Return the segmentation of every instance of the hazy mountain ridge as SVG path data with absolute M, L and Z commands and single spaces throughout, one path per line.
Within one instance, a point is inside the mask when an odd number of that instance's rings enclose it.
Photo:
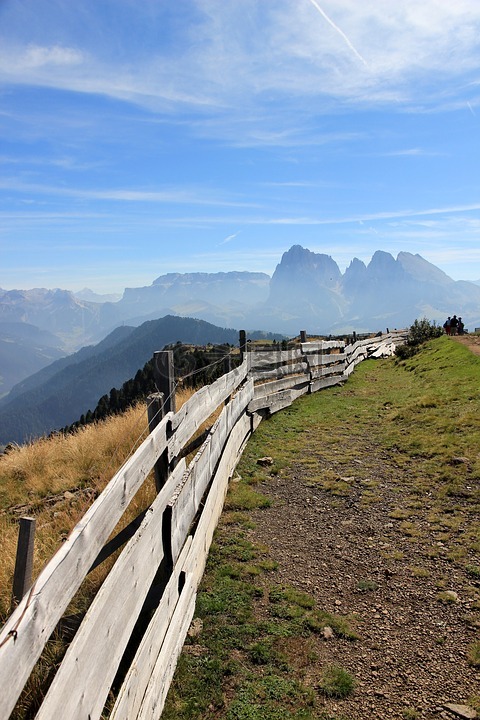
M 396 259 L 389 253 L 377 251 L 367 266 L 355 257 L 343 275 L 330 256 L 311 252 L 297 245 L 284 254 L 272 277 L 270 295 L 267 302 L 270 328 L 275 329 L 274 316 L 281 316 L 283 332 L 296 333 L 301 327 L 312 333 L 339 333 L 356 331 L 370 331 L 409 326 L 415 318 L 426 316 L 442 324 L 447 315 L 455 314 L 463 316 L 466 326 L 480 324 L 480 294 L 478 285 L 464 281 L 455 281 L 419 255 L 401 252 Z M 256 313 L 257 321 L 262 324 L 263 317 L 261 311 Z
M 82 414 L 95 407 L 99 398 L 113 387 L 118 387 L 133 375 L 152 356 L 154 351 L 163 348 L 166 344 L 180 340 L 187 342 L 234 342 L 237 338 L 237 332 L 211 328 L 204 321 L 168 317 L 152 321 L 132 330 L 128 335 L 111 344 L 107 341 L 107 346 L 99 352 L 81 351 L 70 357 L 66 364 L 59 363 L 59 371 L 52 374 L 43 382 L 5 402 L 0 412 L 0 444 L 11 441 L 22 442 L 25 438 L 42 434 L 74 422 Z
M 52 334 L 37 327 L 23 322 L 11 322 L 9 323 L 0 323 L 0 397 L 8 392 L 19 376 L 27 377 L 41 368 L 47 366 L 64 355 L 57 338 Z
M 125 339 L 132 333 L 135 328 L 130 326 L 120 326 L 111 333 L 98 344 L 86 346 L 74 353 L 56 360 L 15 385 L 10 391 L 8 395 L 0 399 L 0 409 L 14 398 L 25 393 L 30 392 L 39 386 L 44 384 L 52 377 L 60 373 L 71 365 L 77 365 L 82 362 L 101 354 Z
M 44 289 L 0 291 L 0 323 L 27 323 L 50 335 L 42 344 L 51 346 L 52 342 L 65 354 L 89 344 L 97 343 L 123 323 L 133 326 L 168 315 L 198 318 L 221 327 L 263 328 L 272 332 L 293 335 L 304 329 L 313 334 L 335 334 L 354 331 L 376 331 L 390 327 L 406 327 L 416 318 L 425 316 L 440 323 L 450 314 L 462 315 L 467 328 L 480 326 L 480 286 L 475 283 L 454 280 L 416 253 L 400 252 L 396 259 L 385 251 L 377 251 L 367 265 L 355 257 L 343 274 L 330 255 L 313 252 L 297 244 L 284 253 L 271 278 L 265 273 L 241 271 L 209 273 L 170 273 L 158 276 L 150 286 L 126 288 L 121 299 L 115 302 L 90 302 L 77 296 L 103 298 L 84 290 L 76 296 L 69 291 Z M 16 363 L 13 348 L 9 348 L 13 359 L 8 361 L 9 373 L 3 372 L 3 393 L 46 364 L 42 355 L 33 351 L 30 363 L 24 369 L 22 353 L 28 355 L 28 350 L 19 348 Z
M 95 348 L 85 348 L 74 354 L 57 362 L 24 383 L 2 401 L 0 409 L 0 444 L 11 442 L 21 442 L 71 424 L 88 411 L 94 409 L 102 395 L 109 393 L 112 388 L 118 388 L 135 374 L 152 357 L 154 352 L 179 341 L 196 345 L 215 344 L 238 344 L 238 330 L 221 328 L 197 319 L 168 316 L 163 318 L 147 322 L 136 328 L 118 329 Z
M 253 305 L 267 300 L 269 289 L 270 277 L 264 273 L 242 272 L 233 271 L 214 273 L 171 273 L 157 277 L 150 286 L 125 289 L 122 299 L 116 303 L 105 303 L 101 309 L 101 325 L 105 328 L 121 321 L 140 322 L 167 314 L 172 314 L 197 317 L 216 323 L 223 322 L 229 326 L 235 325 L 234 318 L 243 318 Z

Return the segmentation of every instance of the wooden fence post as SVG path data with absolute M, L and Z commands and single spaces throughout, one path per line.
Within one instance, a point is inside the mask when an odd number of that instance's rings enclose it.
M 156 351 L 153 356 L 154 366 L 154 376 L 155 382 L 158 392 L 147 396 L 147 409 L 148 415 L 149 431 L 152 432 L 169 411 L 176 412 L 176 406 L 174 372 L 173 351 Z M 165 483 L 168 477 L 170 469 L 168 458 L 168 449 L 166 449 L 154 465 L 155 483 L 158 493 Z
M 247 348 L 246 335 L 246 331 L 244 330 L 240 330 L 239 333 L 239 344 L 242 362 L 243 362 L 245 353 Z
M 231 370 L 232 369 L 231 356 L 232 355 L 228 354 L 224 356 L 223 361 L 223 368 L 224 374 L 228 374 Z
M 164 397 L 163 409 L 165 414 L 171 411 L 176 412 L 175 389 L 173 351 L 158 351 L 154 353 L 154 377 L 158 393 L 163 393 Z
M 24 596 L 32 583 L 34 542 L 36 519 L 29 517 L 22 517 L 20 520 L 16 559 L 13 582 L 12 599 L 12 609 L 17 606 Z

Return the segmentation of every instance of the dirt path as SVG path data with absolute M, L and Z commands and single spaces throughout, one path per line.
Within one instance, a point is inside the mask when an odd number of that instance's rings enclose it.
M 469 334 L 465 335 L 459 336 L 455 336 L 451 339 L 469 348 L 475 355 L 480 355 L 480 335 L 474 335 Z
M 325 717 L 341 720 L 394 720 L 450 718 L 458 717 L 444 707 L 447 703 L 463 704 L 480 702 L 480 669 L 468 664 L 467 650 L 479 637 L 478 578 L 469 577 L 461 565 L 452 561 L 451 550 L 420 513 L 412 513 L 412 498 L 402 494 L 402 487 L 408 485 L 408 469 L 397 467 L 394 455 L 388 455 L 374 444 L 371 437 L 352 427 L 342 447 L 325 454 L 312 436 L 311 467 L 294 463 L 279 474 L 270 478 L 258 488 L 272 499 L 272 508 L 255 512 L 256 527 L 251 532 L 251 540 L 269 547 L 271 557 L 279 563 L 279 581 L 314 595 L 319 607 L 332 613 L 354 615 L 360 639 L 354 642 L 337 638 L 316 637 L 314 650 L 319 659 L 315 672 L 325 663 L 339 663 L 355 676 L 357 684 L 353 695 L 343 700 L 325 700 Z M 335 494 L 317 484 L 319 475 L 341 475 L 349 492 Z M 345 452 L 354 457 L 347 471 L 339 460 Z M 306 676 L 305 681 L 314 687 L 319 678 Z M 298 662 L 302 663 L 302 652 L 299 648 Z M 466 499 L 458 498 L 457 508 Z

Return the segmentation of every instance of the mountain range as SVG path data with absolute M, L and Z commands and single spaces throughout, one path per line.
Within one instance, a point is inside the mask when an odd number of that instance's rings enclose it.
M 384 251 L 376 251 L 368 265 L 354 257 L 343 274 L 332 257 L 295 245 L 284 253 L 272 276 L 258 272 L 170 273 L 157 277 L 150 286 L 125 289 L 121 299 L 116 300 L 84 290 L 77 294 L 58 289 L 0 290 L 0 396 L 6 394 L 16 384 L 57 357 L 59 353 L 68 354 L 87 344 L 98 343 L 116 328 L 123 325 L 138 326 L 147 321 L 168 315 L 198 318 L 221 327 L 257 328 L 288 335 L 296 335 L 301 328 L 312 334 L 336 334 L 371 331 L 409 326 L 416 318 L 426 317 L 441 324 L 447 315 L 462 315 L 466 328 L 480 326 L 480 286 L 474 282 L 456 281 L 416 253 L 400 252 L 396 258 Z M 23 338 L 18 336 L 18 327 L 22 324 L 30 325 Z M 31 340 L 24 341 L 29 332 Z
M 113 388 L 119 388 L 151 359 L 154 352 L 178 341 L 195 345 L 222 344 L 238 345 L 238 331 L 230 329 L 221 328 L 201 320 L 172 316 L 146 322 L 138 327 L 122 326 L 116 329 L 97 345 L 83 348 L 77 352 L 54 362 L 15 386 L 8 395 L 0 400 L 0 446 L 12 442 L 23 442 L 73 423 L 90 410 L 94 410 L 99 399 Z M 280 339 L 273 335 L 257 333 L 252 338 Z

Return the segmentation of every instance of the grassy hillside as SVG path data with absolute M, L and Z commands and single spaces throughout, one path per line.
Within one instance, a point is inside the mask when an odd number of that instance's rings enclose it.
M 368 644 L 370 613 L 348 613 L 344 604 L 327 606 L 330 578 L 320 598 L 305 588 L 305 575 L 295 543 L 306 533 L 310 515 L 318 521 L 315 503 L 322 503 L 321 526 L 311 548 L 311 564 L 336 558 L 335 540 L 323 555 L 319 547 L 325 524 L 353 537 L 354 512 L 362 512 L 359 534 L 345 555 L 357 548 L 361 556 L 354 568 L 355 596 L 378 607 L 384 593 L 391 593 L 392 608 L 400 607 L 407 597 L 394 602 L 392 588 L 384 588 L 375 566 L 379 564 L 419 594 L 429 587 L 428 601 L 441 612 L 437 634 L 429 639 L 428 654 L 445 650 L 449 674 L 461 666 L 470 686 L 478 675 L 480 611 L 480 359 L 447 337 L 429 342 L 420 353 L 405 361 L 369 361 L 360 365 L 345 385 L 299 399 L 293 406 L 261 424 L 248 445 L 229 493 L 198 600 L 195 620 L 164 711 L 165 720 L 220 718 L 228 720 L 341 720 L 374 718 L 373 706 L 384 701 L 366 686 L 355 665 L 357 654 L 368 668 L 378 662 L 369 654 L 384 651 Z M 146 429 L 145 408 L 139 407 L 67 437 L 45 440 L 0 456 L 1 613 L 8 611 L 16 533 L 16 518 L 23 513 L 37 515 L 36 573 L 58 546 Z M 296 492 L 298 482 L 309 493 L 302 511 L 306 521 L 302 531 L 292 524 L 296 496 L 281 499 L 278 493 L 282 483 Z M 426 716 L 405 701 L 405 708 L 383 716 L 415 719 Z M 457 604 L 447 595 L 453 584 L 467 600 Z M 291 537 L 292 549 L 287 554 L 275 548 L 284 537 Z M 299 568 L 298 586 L 286 580 L 291 564 Z M 415 646 L 403 623 L 399 642 Z M 136 499 L 133 513 L 150 501 L 147 493 Z M 480 706 L 480 700 L 465 690 L 461 699 Z M 271 455 L 274 464 L 262 467 L 256 459 Z M 312 573 L 317 584 L 325 570 Z M 88 581 L 93 588 L 100 579 L 94 575 Z M 339 567 L 340 582 L 345 582 L 345 570 Z M 286 507 L 286 526 L 279 524 Z M 458 662 L 449 662 L 458 648 Z M 335 654 L 335 662 L 328 661 L 328 652 Z

